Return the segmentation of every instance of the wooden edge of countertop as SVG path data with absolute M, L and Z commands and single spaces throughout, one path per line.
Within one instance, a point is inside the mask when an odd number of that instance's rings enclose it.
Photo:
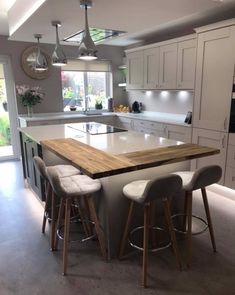
M 86 144 L 80 142 L 71 138 L 65 139 L 57 139 L 40 141 L 40 144 L 60 157 L 68 161 L 72 165 L 76 166 L 84 173 L 94 179 L 110 176 L 142 169 L 154 167 L 198 158 L 218 154 L 220 150 L 214 148 L 192 144 L 183 144 L 139 151 L 115 155 L 99 150 Z
M 41 145 L 57 155 L 58 156 L 68 161 L 72 165 L 77 167 L 84 173 L 92 178 L 99 178 L 136 170 L 135 165 L 131 163 L 128 159 L 123 158 L 123 159 L 118 156 L 113 155 L 95 148 L 71 138 L 63 139 L 44 140 L 40 142 Z

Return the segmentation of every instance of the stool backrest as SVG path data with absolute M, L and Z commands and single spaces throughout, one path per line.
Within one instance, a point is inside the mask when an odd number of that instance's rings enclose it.
M 64 191 L 61 185 L 60 177 L 59 176 L 56 169 L 52 166 L 47 168 L 48 179 L 53 189 L 53 190 L 57 196 L 63 197 L 64 195 Z
M 47 169 L 45 163 L 40 157 L 36 156 L 35 155 L 33 159 L 34 165 L 35 167 L 40 174 L 44 179 L 48 180 L 47 171 Z
M 188 186 L 191 190 L 195 190 L 201 188 L 203 188 L 209 185 L 216 183 L 221 179 L 222 173 L 222 169 L 220 166 L 216 165 L 212 165 L 204 167 L 203 167 L 195 171 L 191 181 Z
M 178 192 L 182 191 L 182 178 L 177 175 L 169 174 L 171 175 L 161 176 L 153 180 L 149 181 L 147 185 L 143 194 L 143 199 L 145 203 L 158 199 L 170 198 Z

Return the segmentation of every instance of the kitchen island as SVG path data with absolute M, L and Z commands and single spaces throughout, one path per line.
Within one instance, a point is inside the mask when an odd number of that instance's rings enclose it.
M 194 145 L 185 145 L 181 142 L 132 131 L 119 130 L 119 132 L 104 133 L 100 134 L 98 132 L 94 134 L 90 133 L 88 129 L 81 129 L 81 123 L 74 124 L 56 125 L 20 128 L 21 136 L 24 135 L 30 140 L 36 143 L 40 146 L 40 153 L 47 165 L 52 165 L 61 162 L 62 159 L 78 167 L 85 173 L 94 178 L 99 178 L 102 184 L 102 188 L 98 200 L 99 215 L 107 238 L 108 253 L 110 257 L 116 256 L 120 239 L 125 221 L 128 202 L 122 195 L 122 190 L 123 186 L 131 181 L 139 179 L 151 179 L 163 174 L 179 170 L 184 170 L 189 169 L 189 159 L 219 153 L 217 149 L 204 148 Z M 93 166 L 88 163 L 97 163 L 94 161 L 98 161 L 104 165 L 98 171 L 94 170 L 98 164 Z M 119 161 L 116 168 L 112 166 L 115 161 Z M 175 202 L 175 211 L 181 202 Z M 158 158 L 158 155 L 163 153 L 165 158 Z M 97 125 L 93 125 L 93 130 L 100 127 Z

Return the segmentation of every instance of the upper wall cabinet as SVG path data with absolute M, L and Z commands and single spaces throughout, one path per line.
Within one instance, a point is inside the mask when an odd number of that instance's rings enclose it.
M 196 47 L 197 43 L 196 39 L 191 39 L 193 40 L 189 40 L 178 43 L 178 55 L 177 62 L 178 60 L 177 71 L 177 88 L 180 89 L 194 89 L 195 72 L 196 58 Z
M 141 50 L 142 51 L 137 51 L 127 54 L 127 89 L 143 89 L 144 87 L 144 80 L 143 76 L 144 62 L 143 51 Z
M 194 87 L 195 68 L 196 58 L 196 40 L 192 35 L 189 39 L 176 39 L 152 45 L 150 47 L 146 46 L 130 51 L 127 50 L 127 89 L 182 89 L 193 89 Z
M 144 59 L 144 70 L 143 74 L 144 84 L 144 89 L 152 89 L 159 88 L 159 47 L 154 47 L 156 48 L 150 48 L 143 51 Z
M 160 46 L 160 67 L 159 84 L 159 88 L 164 89 L 176 89 L 176 85 L 177 77 L 176 79 L 177 69 L 177 43 L 168 45 L 162 46 Z
M 198 45 L 197 58 L 196 77 L 195 92 L 193 124 L 196 127 L 220 131 L 228 131 L 233 79 L 234 73 L 235 53 L 234 49 L 235 47 L 235 25 L 201 33 L 198 34 Z

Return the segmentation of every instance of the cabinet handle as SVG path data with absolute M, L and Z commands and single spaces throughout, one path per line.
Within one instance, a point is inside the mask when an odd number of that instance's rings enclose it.
M 225 148 L 225 140 L 226 136 L 224 135 L 222 139 L 222 148 Z
M 228 120 L 227 115 L 224 120 L 224 130 L 227 130 L 227 126 Z

